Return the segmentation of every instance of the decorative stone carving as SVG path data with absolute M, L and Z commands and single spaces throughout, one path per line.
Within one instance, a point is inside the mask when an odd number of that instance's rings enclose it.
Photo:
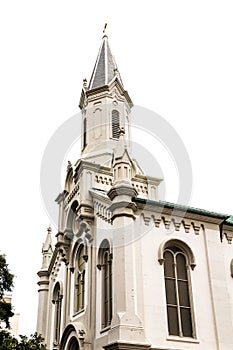
M 200 227 L 201 226 L 197 225 L 193 222 L 191 224 L 194 230 L 194 233 L 197 235 L 199 235 Z
M 162 217 L 162 220 L 166 229 L 169 229 L 170 228 L 171 220 L 168 220 L 164 217 Z
M 77 184 L 67 198 L 65 202 L 65 204 L 66 206 L 69 202 L 70 204 L 70 202 L 74 197 L 78 191 L 79 189 L 79 184 Z
M 72 164 L 68 159 L 67 172 L 69 172 L 72 168 Z
M 188 223 L 184 221 L 182 221 L 182 223 L 184 227 L 186 233 L 189 233 L 191 225 L 191 224 Z
M 79 225 L 79 229 L 75 236 L 77 237 L 81 237 L 83 235 L 90 241 L 94 240 L 93 239 L 92 235 L 91 234 L 91 229 L 89 224 L 85 221 L 81 221 Z M 86 262 L 85 258 L 84 259 Z
M 176 219 L 172 219 L 172 221 L 176 231 L 179 231 L 180 230 L 181 222 L 178 222 L 174 220 Z
M 231 231 L 224 231 L 224 234 L 229 244 L 233 243 L 232 242 L 233 236 L 233 232 Z
M 154 222 L 155 226 L 155 227 L 159 227 L 161 222 L 161 218 L 156 217 L 153 215 L 152 214 L 152 218 Z
M 143 212 L 142 215 L 145 225 L 149 226 L 149 225 L 151 218 L 150 216 L 145 216 L 145 215 Z

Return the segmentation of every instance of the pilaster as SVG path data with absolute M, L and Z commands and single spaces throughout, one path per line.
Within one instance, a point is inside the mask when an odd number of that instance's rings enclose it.
M 109 333 L 109 342 L 113 343 L 117 341 L 123 341 L 145 343 L 145 338 L 143 321 L 137 310 L 137 297 L 139 285 L 137 282 L 136 259 L 137 259 L 134 238 L 135 240 L 135 229 L 133 217 L 121 215 L 123 216 L 116 216 L 113 222 L 113 245 L 114 249 L 113 254 L 113 284 L 114 296 L 113 298 L 114 304 L 113 308 L 114 312 Z
M 37 273 L 40 279 L 38 283 L 39 287 L 38 291 L 39 293 L 38 309 L 37 318 L 37 326 L 36 328 L 38 333 L 42 334 L 42 335 L 46 340 L 47 330 L 47 315 L 48 309 L 49 281 L 49 272 L 46 270 L 41 270 Z

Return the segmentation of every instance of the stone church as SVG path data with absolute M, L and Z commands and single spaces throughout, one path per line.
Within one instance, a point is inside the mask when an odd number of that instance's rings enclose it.
M 76 349 L 99 350 L 144 349 L 163 350 L 228 350 L 233 349 L 233 250 L 232 246 L 233 230 L 233 216 L 220 214 L 199 209 L 160 201 L 158 197 L 158 188 L 162 180 L 145 174 L 131 153 L 131 110 L 133 103 L 123 84 L 121 76 L 109 46 L 108 37 L 104 35 L 90 81 L 84 80 L 80 101 L 82 132 L 81 156 L 73 166 L 69 161 L 63 192 L 55 199 L 59 207 L 58 230 L 53 247 L 50 227 L 42 251 L 42 267 L 38 273 L 39 297 L 37 331 L 42 334 L 49 349 L 72 350 Z

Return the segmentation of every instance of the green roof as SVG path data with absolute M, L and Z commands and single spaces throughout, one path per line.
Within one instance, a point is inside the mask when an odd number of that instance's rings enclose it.
M 233 225 L 233 216 L 229 216 L 225 221 L 225 223 L 232 225 Z
M 163 201 L 159 201 L 149 200 L 141 198 L 136 197 L 132 199 L 134 200 L 132 201 L 148 204 L 156 205 L 160 207 L 164 207 L 165 208 L 178 210 L 196 214 L 201 215 L 208 216 L 216 218 L 223 219 L 223 222 L 229 224 L 229 225 L 233 225 L 233 217 L 228 214 L 219 213 L 202 209 L 189 206 L 182 205 Z

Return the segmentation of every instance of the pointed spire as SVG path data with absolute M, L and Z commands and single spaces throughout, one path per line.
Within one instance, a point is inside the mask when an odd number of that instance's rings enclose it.
M 134 167 L 132 159 L 128 151 L 125 138 L 125 131 L 123 127 L 119 129 L 119 140 L 116 147 L 113 152 L 112 166 L 114 177 L 114 183 L 115 185 L 121 183 L 131 183 L 132 173 L 132 171 Z
M 117 147 L 114 151 L 113 156 L 112 164 L 113 176 L 113 185 L 107 194 L 112 202 L 111 206 L 109 208 L 113 213 L 112 220 L 119 216 L 124 216 L 131 217 L 135 219 L 134 212 L 136 209 L 135 203 L 132 203 L 132 197 L 136 197 L 138 193 L 133 186 L 132 181 L 134 164 L 128 151 L 127 146 L 125 140 L 125 133 L 124 128 L 121 128 L 119 132 L 119 139 Z
M 42 270 L 47 270 L 49 266 L 52 256 L 53 252 L 52 243 L 51 232 L 52 230 L 50 226 L 49 226 L 47 230 L 47 234 L 45 242 L 43 245 L 42 250 L 43 259 L 42 260 Z
M 109 46 L 108 39 L 106 33 L 103 37 L 99 52 L 97 58 L 92 75 L 90 81 L 88 88 L 89 90 L 103 86 L 107 85 L 112 81 L 114 77 L 117 77 L 118 79 L 121 83 L 123 85 L 116 63 Z
M 131 159 L 128 152 L 125 137 L 125 131 L 124 127 L 121 127 L 119 131 L 119 141 L 118 141 L 116 149 L 114 151 L 113 155 L 114 157 L 114 161 L 121 159 L 122 160 L 127 158 L 128 161 L 131 162 Z
M 52 241 L 51 234 L 52 230 L 50 224 L 49 227 L 47 229 L 47 234 L 45 242 L 43 245 L 42 252 L 43 254 L 48 252 L 51 251 L 52 253 Z

